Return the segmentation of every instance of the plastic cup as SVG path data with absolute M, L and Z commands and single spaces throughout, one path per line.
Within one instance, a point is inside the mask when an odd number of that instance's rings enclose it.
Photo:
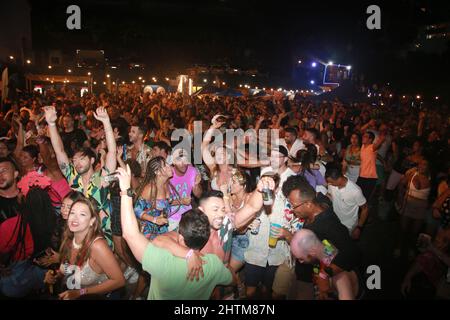
M 274 248 L 275 248 L 277 244 L 278 238 L 276 238 L 272 236 L 273 232 L 272 233 L 273 228 L 281 228 L 281 225 L 277 223 L 271 223 L 270 226 L 271 226 L 269 236 L 269 247 Z

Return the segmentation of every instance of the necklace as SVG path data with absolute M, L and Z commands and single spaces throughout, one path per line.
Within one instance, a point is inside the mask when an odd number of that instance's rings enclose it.
M 72 245 L 73 243 L 73 248 L 77 250 L 81 249 L 82 247 L 82 245 L 76 243 L 75 238 L 73 238 Z

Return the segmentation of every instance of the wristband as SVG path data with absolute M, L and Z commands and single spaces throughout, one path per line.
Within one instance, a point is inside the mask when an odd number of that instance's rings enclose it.
M 52 127 L 57 125 L 55 124 L 57 123 L 48 123 L 48 125 Z
M 189 260 L 189 258 L 193 255 L 194 251 L 193 249 L 190 249 L 186 255 L 185 258 L 185 260 Z
M 83 288 L 79 290 L 80 297 L 81 296 L 82 296 L 86 294 L 87 293 L 87 289 L 85 288 Z

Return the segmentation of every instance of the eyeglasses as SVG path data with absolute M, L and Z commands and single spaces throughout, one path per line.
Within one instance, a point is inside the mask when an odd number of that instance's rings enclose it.
M 297 205 L 293 205 L 291 204 L 292 206 L 291 211 L 294 211 L 296 209 L 309 202 L 310 201 L 305 201 Z

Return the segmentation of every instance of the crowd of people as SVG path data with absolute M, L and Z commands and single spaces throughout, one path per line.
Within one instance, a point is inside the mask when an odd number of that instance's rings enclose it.
M 171 93 L 142 95 L 111 93 L 77 95 L 67 88 L 60 91 L 51 90 L 4 101 L 0 118 L 0 298 L 75 299 L 363 299 L 366 291 L 360 242 L 366 228 L 384 216 L 383 210 L 397 213 L 400 223 L 392 259 L 406 259 L 411 265 L 398 289 L 408 298 L 427 291 L 432 297 L 449 298 L 450 264 L 448 120 L 448 108 L 415 108 L 401 103 L 388 106 L 332 101 L 313 102 L 299 95 L 295 99 L 193 96 Z M 198 121 L 202 132 L 199 158 L 195 143 L 182 148 L 173 133 L 185 128 L 184 142 L 191 141 Z M 226 129 L 254 130 L 257 135 L 220 143 L 217 133 L 226 134 Z M 258 139 L 262 128 L 278 134 L 276 139 Z

